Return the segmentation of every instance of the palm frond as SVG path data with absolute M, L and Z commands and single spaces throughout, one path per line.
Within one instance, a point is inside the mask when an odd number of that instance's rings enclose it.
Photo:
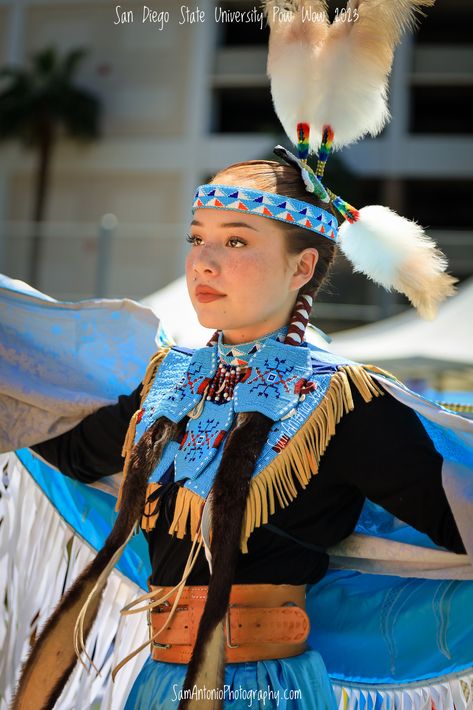
M 16 138 L 27 144 L 36 144 L 40 142 L 45 120 L 59 128 L 63 129 L 68 136 L 80 139 L 93 139 L 99 135 L 101 108 L 100 100 L 88 89 L 79 85 L 75 78 L 81 62 L 87 53 L 85 48 L 72 49 L 63 57 L 52 45 L 37 52 L 32 56 L 28 67 L 6 67 L 0 70 L 0 140 L 12 139 Z

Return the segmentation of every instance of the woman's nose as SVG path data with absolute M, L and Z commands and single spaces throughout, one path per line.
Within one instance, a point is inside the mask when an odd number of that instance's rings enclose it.
M 197 273 L 218 273 L 219 269 L 219 265 L 217 256 L 211 248 L 204 246 L 197 249 L 194 256 L 193 265 L 194 271 Z

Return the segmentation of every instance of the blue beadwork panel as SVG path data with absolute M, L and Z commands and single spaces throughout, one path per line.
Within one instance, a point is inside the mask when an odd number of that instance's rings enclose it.
M 175 441 L 170 441 L 164 448 L 163 454 L 158 464 L 150 476 L 149 482 L 156 483 L 161 481 L 161 479 L 168 470 L 171 465 L 173 465 L 175 457 L 179 448 L 179 442 Z
M 172 349 L 165 358 L 159 368 L 159 377 L 150 391 L 143 405 L 144 414 L 136 431 L 141 435 L 158 417 L 165 416 L 176 424 L 186 415 L 201 401 L 205 384 L 215 373 L 217 366 L 217 355 L 216 348 L 210 347 L 204 347 L 195 351 L 191 358 L 185 353 Z
M 204 499 L 206 499 L 211 490 L 222 459 L 224 448 L 222 444 L 216 451 L 214 456 L 200 473 L 192 479 L 185 481 L 184 486 Z
M 256 476 L 260 472 L 275 459 L 278 454 L 287 446 L 292 438 L 297 432 L 307 421 L 312 414 L 322 401 L 328 389 L 331 379 L 331 374 L 316 375 L 312 378 L 316 383 L 316 387 L 314 391 L 307 394 L 303 400 L 299 402 L 294 411 L 293 415 L 285 419 L 278 421 L 271 429 L 267 440 L 257 460 L 252 477 Z
M 253 477 L 274 460 L 321 402 L 327 391 L 331 377 L 336 368 L 333 364 L 314 359 L 311 347 L 296 348 L 269 340 L 251 360 L 252 375 L 234 389 L 239 396 L 225 403 L 205 401 L 201 415 L 196 419 L 190 417 L 183 442 L 170 442 L 165 448 L 162 459 L 149 480 L 158 483 L 174 462 L 175 480 L 204 498 L 210 491 L 223 454 L 223 443 L 238 411 L 260 411 L 276 421 L 255 465 Z M 177 421 L 202 400 L 204 385 L 216 370 L 216 347 L 197 350 L 193 355 L 173 348 L 159 367 L 159 372 L 144 403 L 142 419 L 137 426 L 136 440 L 158 416 L 164 415 Z M 315 389 L 301 398 L 295 389 L 297 384 L 308 379 L 315 383 Z M 260 401 L 259 409 L 254 405 Z
M 185 436 L 175 458 L 175 476 L 176 480 L 197 478 L 215 456 L 219 447 L 232 424 L 234 418 L 233 405 L 232 401 L 224 404 L 217 404 L 207 400 L 200 418 L 190 419 L 187 426 Z
M 235 412 L 246 412 L 257 411 L 276 421 L 280 419 L 293 409 L 299 401 L 299 389 L 312 374 L 312 367 L 311 354 L 309 348 L 299 348 L 269 340 L 263 346 L 251 359 L 248 364 L 249 370 L 249 376 L 239 383 L 235 388 L 234 402 Z

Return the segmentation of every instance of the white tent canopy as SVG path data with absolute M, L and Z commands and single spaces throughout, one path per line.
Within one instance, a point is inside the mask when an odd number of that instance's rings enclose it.
M 422 320 L 414 310 L 365 326 L 337 333 L 333 337 L 330 350 L 361 362 L 372 362 L 388 367 L 392 363 L 399 367 L 404 362 L 413 365 L 416 361 L 420 365 L 440 368 L 451 367 L 466 367 L 473 364 L 473 280 L 469 280 L 456 295 L 445 302 L 440 308 L 437 318 L 431 321 Z

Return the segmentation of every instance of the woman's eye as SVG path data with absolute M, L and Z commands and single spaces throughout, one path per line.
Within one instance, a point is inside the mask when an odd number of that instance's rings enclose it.
M 232 247 L 235 248 L 241 247 L 246 245 L 246 242 L 240 238 L 230 238 L 227 243 Z
M 186 234 L 186 241 L 195 246 L 196 246 L 201 244 L 202 240 L 201 238 L 195 235 Z

